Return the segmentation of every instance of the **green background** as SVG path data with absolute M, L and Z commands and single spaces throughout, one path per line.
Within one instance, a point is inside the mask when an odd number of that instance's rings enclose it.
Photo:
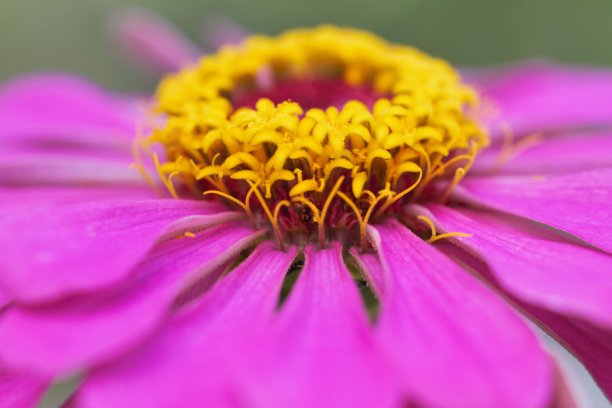
M 527 58 L 544 57 L 572 63 L 612 66 L 612 0 L 385 0 L 355 1 L 311 0 L 291 1 L 269 0 L 258 1 L 250 0 L 135 0 L 132 4 L 148 7 L 167 17 L 194 39 L 200 37 L 207 20 L 221 14 L 228 15 L 251 31 L 273 34 L 294 26 L 311 26 L 327 22 L 369 29 L 393 41 L 411 44 L 459 65 L 496 65 Z M 0 0 L 0 82 L 23 72 L 46 70 L 66 70 L 79 73 L 111 87 L 134 89 L 153 86 L 154 78 L 143 75 L 123 60 L 109 39 L 108 22 L 110 12 L 125 2 L 116 0 Z

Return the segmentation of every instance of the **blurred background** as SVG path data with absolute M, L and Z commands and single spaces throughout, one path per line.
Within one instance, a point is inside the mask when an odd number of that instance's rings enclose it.
M 370 30 L 392 41 L 410 44 L 459 66 L 494 66 L 532 58 L 547 58 L 567 63 L 612 67 L 612 0 L 380 0 L 360 1 L 338 0 L 154 0 L 133 0 L 129 4 L 148 8 L 169 19 L 196 43 L 201 43 L 206 27 L 219 16 L 228 16 L 249 31 L 270 34 L 276 34 L 288 28 L 332 23 Z M 126 60 L 110 39 L 109 21 L 112 14 L 128 3 L 121 0 L 0 0 L 0 82 L 29 71 L 69 71 L 88 77 L 105 86 L 119 90 L 152 90 L 157 80 L 156 76 L 144 74 Z M 573 383 L 578 384 L 580 405 L 587 407 L 606 407 L 610 406 L 579 363 L 551 339 L 542 334 L 543 341 L 560 356 L 562 365 Z M 46 396 L 41 407 L 57 407 L 69 394 L 78 379 L 72 379 L 53 388 Z
M 195 41 L 200 41 L 207 22 L 219 15 L 227 15 L 250 31 L 274 34 L 291 27 L 317 25 L 326 22 L 368 29 L 390 40 L 414 45 L 430 53 L 462 66 L 491 66 L 526 58 L 545 57 L 571 63 L 605 66 L 612 66 L 612 51 L 608 42 L 612 37 L 612 0 L 459 0 L 378 0 L 364 1 L 334 0 L 172 0 L 132 0 L 131 4 L 147 7 L 166 17 L 182 29 Z M 73 71 L 91 78 L 109 87 L 120 89 L 140 89 L 153 87 L 154 76 L 144 76 L 124 60 L 109 39 L 108 16 L 126 1 L 118 0 L 0 0 L 0 82 L 19 74 L 30 71 L 53 70 Z

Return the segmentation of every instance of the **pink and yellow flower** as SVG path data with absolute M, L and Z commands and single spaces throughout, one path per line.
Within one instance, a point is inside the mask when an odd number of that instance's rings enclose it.
M 0 406 L 32 406 L 52 381 L 76 374 L 84 377 L 69 404 L 80 407 L 193 406 L 335 407 L 386 406 L 552 407 L 569 403 L 555 362 L 524 318 L 528 317 L 565 345 L 586 367 L 607 396 L 612 396 L 612 205 L 612 72 L 533 63 L 461 76 L 445 62 L 360 31 L 330 27 L 288 32 L 276 38 L 255 36 L 204 57 L 162 80 L 152 104 L 108 93 L 74 76 L 40 75 L 13 80 L 0 90 L 0 245 Z M 179 42 L 173 31 L 163 31 L 164 48 L 140 45 L 139 51 L 173 69 L 195 59 L 194 45 Z

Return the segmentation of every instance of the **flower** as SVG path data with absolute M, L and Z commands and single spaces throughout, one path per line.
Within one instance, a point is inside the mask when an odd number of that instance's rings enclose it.
M 152 115 L 144 102 L 109 94 L 78 78 L 53 75 L 28 77 L 6 84 L 0 92 L 1 188 L 3 217 L 0 223 L 0 393 L 6 406 L 33 406 L 50 382 L 77 373 L 84 377 L 70 404 L 87 407 L 158 406 L 480 406 L 545 407 L 563 404 L 564 383 L 553 359 L 521 316 L 527 316 L 562 342 L 582 361 L 609 398 L 612 393 L 612 256 L 611 214 L 612 168 L 612 73 L 535 63 L 502 70 L 468 73 L 469 87 L 448 64 L 408 47 L 393 45 L 362 31 L 323 27 L 289 32 L 276 38 L 254 37 L 209 56 L 161 81 Z M 164 30 L 163 63 L 193 61 L 193 48 Z M 143 47 L 148 58 L 160 56 L 160 48 Z

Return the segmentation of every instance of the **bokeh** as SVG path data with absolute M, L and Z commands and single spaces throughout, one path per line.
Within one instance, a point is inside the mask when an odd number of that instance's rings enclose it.
M 133 0 L 131 4 L 147 7 L 168 18 L 195 40 L 202 38 L 205 25 L 219 15 L 228 15 L 250 31 L 272 34 L 294 26 L 313 26 L 326 22 L 368 29 L 390 40 L 414 45 L 430 53 L 462 66 L 491 66 L 528 58 L 550 58 L 569 63 L 612 66 L 609 41 L 612 37 L 612 0 L 375 0 L 365 1 L 333 0 Z M 119 89 L 141 89 L 153 86 L 155 78 L 144 76 L 124 61 L 109 40 L 108 29 L 109 16 L 126 2 L 119 0 L 0 0 L 0 82 L 25 71 L 56 70 L 77 72 L 107 86 Z

